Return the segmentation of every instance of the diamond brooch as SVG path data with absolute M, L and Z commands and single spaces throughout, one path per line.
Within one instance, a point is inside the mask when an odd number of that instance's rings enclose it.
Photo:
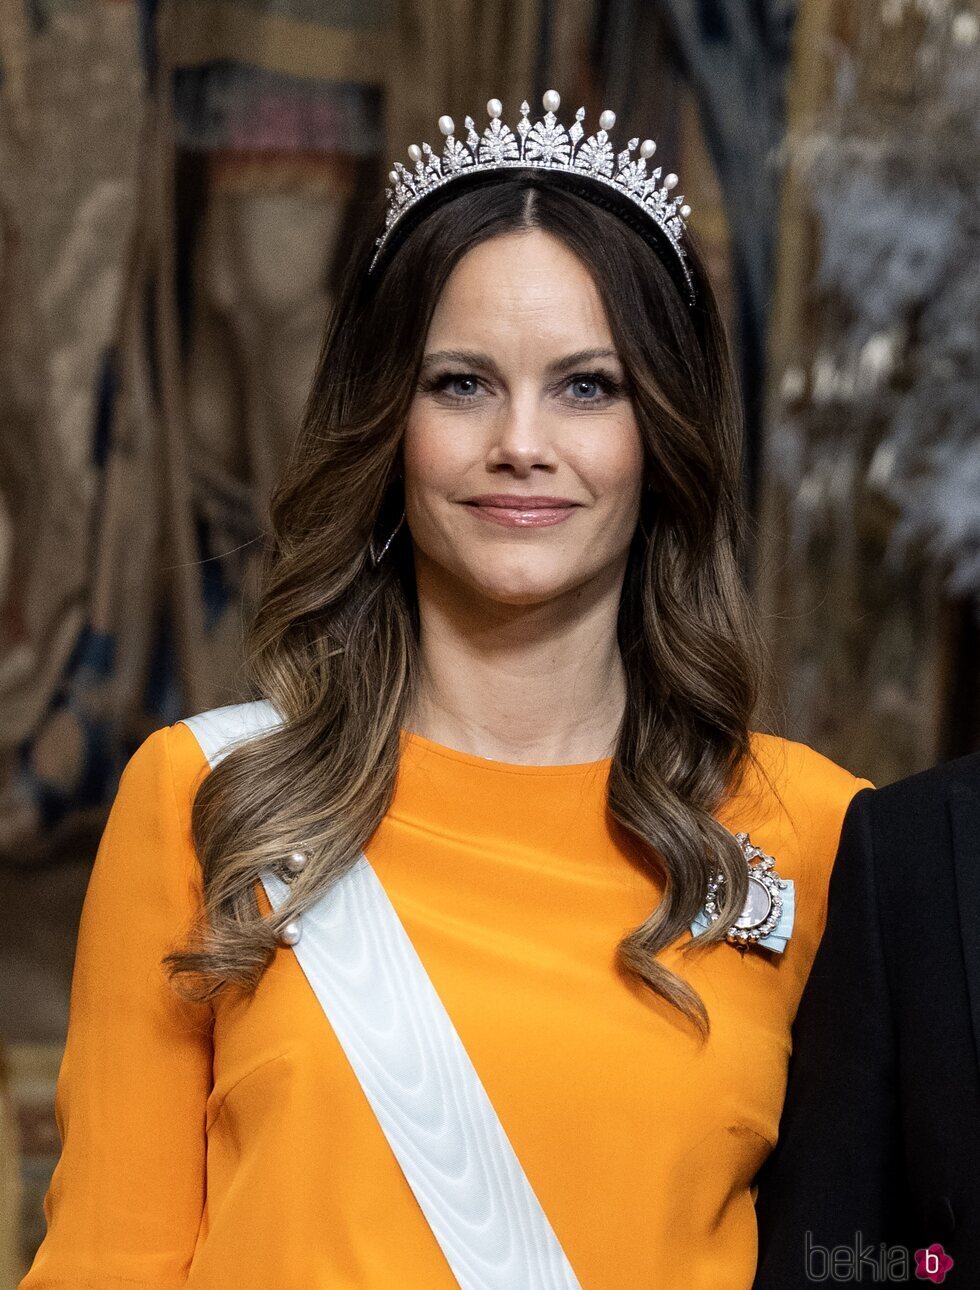
M 792 879 L 782 879 L 776 871 L 774 858 L 753 844 L 745 832 L 735 835 L 745 857 L 749 876 L 747 897 L 741 913 L 727 933 L 727 942 L 742 947 L 754 944 L 779 952 L 783 951 L 791 933 L 795 914 L 795 900 L 794 885 Z M 691 924 L 692 935 L 706 929 L 721 916 L 718 907 L 724 882 L 723 876 L 719 871 L 710 879 L 704 907 Z

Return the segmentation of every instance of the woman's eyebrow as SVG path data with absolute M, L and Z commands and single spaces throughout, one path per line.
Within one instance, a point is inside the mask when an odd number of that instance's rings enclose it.
M 484 369 L 500 376 L 499 368 L 491 356 L 483 352 L 467 350 L 440 350 L 425 355 L 422 362 L 423 369 L 445 362 L 456 362 Z M 597 347 L 577 351 L 555 360 L 548 364 L 545 370 L 548 375 L 555 375 L 568 369 L 601 359 L 618 359 L 618 354 L 614 349 Z

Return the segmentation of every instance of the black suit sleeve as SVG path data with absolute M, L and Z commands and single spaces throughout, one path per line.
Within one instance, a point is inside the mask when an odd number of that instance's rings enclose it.
M 826 1280 L 823 1249 L 863 1242 L 862 1248 L 902 1242 L 905 1206 L 898 1108 L 897 1045 L 882 948 L 872 826 L 873 789 L 859 791 L 848 808 L 829 886 L 827 923 L 796 1016 L 786 1098 L 777 1145 L 760 1172 L 758 1182 L 759 1265 L 753 1290 L 789 1290 Z

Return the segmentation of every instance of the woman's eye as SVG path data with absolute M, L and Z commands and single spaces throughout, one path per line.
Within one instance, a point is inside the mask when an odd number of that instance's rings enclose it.
M 423 384 L 423 388 L 426 392 L 443 394 L 447 397 L 461 402 L 471 400 L 479 384 L 479 378 L 473 374 L 461 373 L 446 373 L 435 377 Z
M 625 392 L 625 386 L 610 375 L 598 372 L 594 373 L 581 373 L 572 377 L 566 387 L 572 390 L 571 400 L 578 403 L 604 403 L 623 396 Z
M 574 377 L 570 384 L 578 401 L 599 401 L 605 392 L 605 382 L 601 377 L 585 376 Z M 578 398 L 584 394 L 585 398 Z M 593 395 L 598 397 L 589 397 Z
M 477 377 L 469 374 L 454 376 L 448 376 L 447 383 L 451 393 L 457 396 L 468 397 L 475 393 L 479 383 Z

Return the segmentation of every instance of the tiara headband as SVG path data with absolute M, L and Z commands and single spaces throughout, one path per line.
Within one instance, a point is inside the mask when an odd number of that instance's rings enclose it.
M 376 250 L 368 272 L 372 274 L 385 248 L 392 249 L 399 236 L 440 202 L 434 195 L 461 180 L 490 181 L 503 170 L 522 168 L 548 172 L 583 197 L 616 213 L 655 246 L 690 305 L 694 303 L 696 292 L 681 239 L 690 210 L 682 196 L 670 197 L 679 177 L 669 172 L 660 184 L 661 167 L 647 174 L 647 162 L 657 150 L 653 139 L 631 139 L 624 150 L 615 155 L 607 133 L 615 126 L 616 114 L 607 108 L 599 117 L 600 131 L 585 139 L 582 124 L 586 109 L 578 107 L 573 125 L 567 129 L 555 119 L 561 96 L 553 89 L 543 94 L 544 118 L 529 122 L 529 104 L 523 101 L 516 132 L 501 121 L 502 105 L 498 98 L 488 101 L 489 126 L 478 136 L 472 117 L 465 117 L 466 142 L 455 138 L 453 118 L 443 115 L 437 124 L 445 140 L 440 158 L 428 143 L 409 145 L 408 153 L 415 166 L 412 172 L 397 160 L 389 175 L 384 233 L 376 240 Z M 639 157 L 630 155 L 639 146 Z

